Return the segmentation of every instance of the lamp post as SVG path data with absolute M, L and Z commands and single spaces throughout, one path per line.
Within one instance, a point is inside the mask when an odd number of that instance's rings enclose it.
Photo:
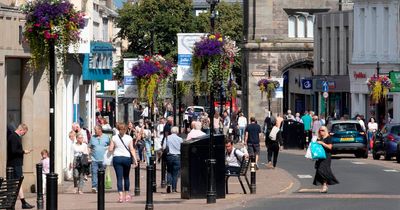
M 216 188 L 215 171 L 215 167 L 216 161 L 214 157 L 213 140 L 214 142 L 214 125 L 213 120 L 211 120 L 210 123 L 210 131 L 209 152 L 209 159 L 207 160 L 208 170 L 208 175 L 207 192 L 206 196 L 207 198 L 207 204 L 216 203 Z M 216 15 L 215 10 L 216 5 L 219 3 L 219 0 L 206 0 L 209 5 L 210 3 L 210 15 L 211 33 L 214 33 L 215 23 L 215 19 Z M 210 95 L 210 104 L 211 102 L 210 109 L 211 114 L 210 112 L 212 118 L 214 117 L 215 110 L 214 105 L 214 92 L 211 88 Z
M 177 80 L 177 75 L 176 70 L 174 70 L 173 77 L 173 117 L 174 121 L 173 125 L 176 126 L 177 124 L 177 115 L 176 111 L 177 107 L 177 83 L 176 78 Z
M 268 110 L 271 115 L 271 95 L 269 95 L 268 98 Z M 271 77 L 271 67 L 269 64 L 267 71 L 268 75 L 268 79 L 272 78 Z
M 231 70 L 229 84 L 230 100 L 230 120 L 232 123 L 232 119 L 233 105 L 233 99 L 232 88 L 234 80 L 232 71 Z

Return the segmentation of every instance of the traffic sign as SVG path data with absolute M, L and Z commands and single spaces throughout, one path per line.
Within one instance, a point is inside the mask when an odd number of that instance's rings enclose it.
M 328 92 L 323 92 L 323 96 L 325 99 L 329 97 L 329 96 Z
M 312 84 L 312 80 L 310 79 L 303 79 L 302 82 L 302 89 L 307 90 L 309 90 L 313 88 Z
M 322 91 L 324 92 L 328 92 L 329 90 L 329 88 L 328 81 L 322 81 Z

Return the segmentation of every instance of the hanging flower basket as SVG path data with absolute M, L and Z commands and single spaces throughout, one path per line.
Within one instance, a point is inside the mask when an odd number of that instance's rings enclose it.
M 80 30 L 84 27 L 85 23 L 83 19 L 83 14 L 74 9 L 74 5 L 68 1 L 54 0 L 35 0 L 37 1 L 32 1 L 22 6 L 22 10 L 26 13 L 26 23 L 24 29 L 24 35 L 29 43 L 31 54 L 30 64 L 35 69 L 47 66 L 49 57 L 49 43 L 54 42 L 56 49 L 56 56 L 61 59 L 64 64 L 65 58 L 68 52 L 68 49 L 71 44 L 77 44 L 80 38 Z
M 275 91 L 280 85 L 278 81 L 276 81 L 269 79 L 261 79 L 258 83 L 259 90 L 261 91 L 261 96 L 263 96 L 263 93 L 266 93 L 267 98 L 271 99 L 274 93 L 275 95 Z
M 173 71 L 172 70 L 173 64 L 165 59 L 159 55 L 153 56 L 145 56 L 143 61 L 140 62 L 132 68 L 132 75 L 137 77 L 138 84 L 139 90 L 139 94 L 140 98 L 146 98 L 149 103 L 149 105 L 153 103 L 153 98 L 158 86 L 160 92 L 162 88 L 166 89 L 166 84 Z
M 370 94 L 371 96 L 371 101 L 376 104 L 380 102 L 379 101 L 386 98 L 389 91 L 392 87 L 393 85 L 389 77 L 385 76 L 381 76 L 373 75 L 372 77 L 368 79 L 367 84 L 371 92 Z
M 200 38 L 202 39 L 194 44 L 194 50 L 192 62 L 194 73 L 195 91 L 198 96 L 202 90 L 207 93 L 216 88 L 217 84 L 214 83 L 217 81 L 222 82 L 226 89 L 228 85 L 228 79 L 234 62 L 234 58 L 237 56 L 239 49 L 235 46 L 235 42 L 226 37 L 224 37 L 219 34 L 211 34 Z M 206 76 L 206 81 L 202 81 L 202 76 L 204 73 Z

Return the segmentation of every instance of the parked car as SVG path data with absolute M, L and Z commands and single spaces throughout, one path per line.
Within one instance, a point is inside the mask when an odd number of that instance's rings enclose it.
M 329 122 L 328 127 L 332 140 L 333 145 L 332 152 L 334 154 L 338 154 L 347 153 L 354 154 L 358 158 L 368 158 L 367 139 L 365 131 L 362 128 L 358 121 L 354 120 L 345 120 L 341 121 L 337 120 L 338 121 L 333 121 Z
M 190 120 L 188 119 L 194 116 L 201 116 L 201 113 L 204 112 L 205 112 L 205 108 L 202 106 L 189 106 L 185 109 L 184 118 L 184 122 Z M 192 109 L 192 112 L 190 112 L 190 109 Z
M 398 163 L 399 161 L 400 163 L 400 123 L 395 123 L 391 124 L 388 124 L 383 127 L 377 134 L 375 138 L 374 145 L 372 153 L 373 153 L 373 158 L 377 160 L 380 159 L 381 155 L 383 155 L 385 159 L 385 160 L 389 160 L 393 157 L 396 157 Z

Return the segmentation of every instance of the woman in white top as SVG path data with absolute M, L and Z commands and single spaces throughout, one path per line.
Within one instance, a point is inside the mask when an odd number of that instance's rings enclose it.
M 156 128 L 156 135 L 154 145 L 154 149 L 158 157 L 159 160 L 160 158 L 162 153 L 161 150 L 161 142 L 163 138 L 164 135 L 162 134 L 164 133 L 165 119 L 163 118 L 161 118 L 159 123 Z
M 76 142 L 73 144 L 71 148 L 73 156 L 70 166 L 70 168 L 73 168 L 73 175 L 74 181 L 75 193 L 83 194 L 83 191 L 84 177 L 86 173 L 89 170 L 88 167 L 83 163 L 88 161 L 88 159 L 84 161 L 83 162 L 84 154 L 86 159 L 87 157 L 88 158 L 88 148 L 87 144 L 83 142 L 83 135 L 79 133 L 76 137 Z
M 368 124 L 368 149 L 370 149 L 370 142 L 373 138 L 373 137 L 378 129 L 378 123 L 377 125 L 376 121 L 374 117 L 371 117 Z
M 245 129 L 247 125 L 247 119 L 248 118 L 244 117 L 243 113 L 241 113 L 239 114 L 238 123 L 240 134 L 239 138 L 241 143 L 244 139 L 244 135 Z
M 147 120 L 145 123 L 143 131 L 143 139 L 145 144 L 146 158 L 146 162 L 148 166 L 150 164 L 151 148 L 152 143 L 151 136 L 152 138 L 151 125 L 151 121 Z
M 119 202 L 122 202 L 131 200 L 131 196 L 129 193 L 130 183 L 129 176 L 132 163 L 136 168 L 137 162 L 136 154 L 135 150 L 133 146 L 133 141 L 132 137 L 126 134 L 127 126 L 123 123 L 119 123 L 117 126 L 119 133 L 113 136 L 109 147 L 109 151 L 113 153 L 114 157 L 113 158 L 113 164 L 115 171 L 117 179 L 117 187 L 119 195 Z M 124 189 L 122 183 L 124 180 Z

